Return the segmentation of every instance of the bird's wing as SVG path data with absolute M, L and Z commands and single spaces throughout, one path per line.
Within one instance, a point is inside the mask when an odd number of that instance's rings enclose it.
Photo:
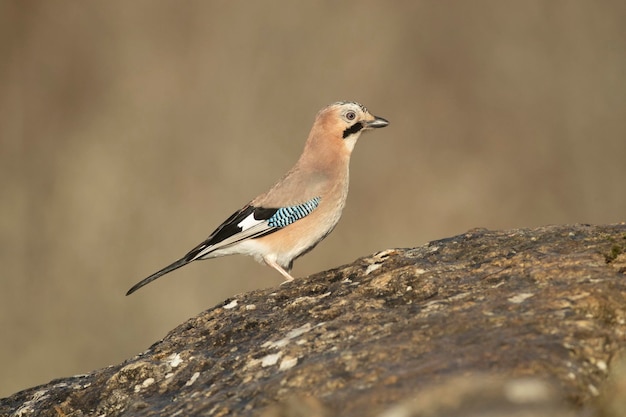
M 183 258 L 188 262 L 203 258 L 215 250 L 226 248 L 244 240 L 258 238 L 272 233 L 309 215 L 318 207 L 321 197 L 315 197 L 305 202 L 287 207 L 273 208 L 255 207 L 251 205 L 247 205 L 232 215 L 224 222 L 203 242 L 193 249 Z

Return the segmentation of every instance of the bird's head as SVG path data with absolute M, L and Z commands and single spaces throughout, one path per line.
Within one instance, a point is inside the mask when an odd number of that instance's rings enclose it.
M 372 129 L 386 127 L 389 123 L 386 119 L 372 115 L 364 105 L 355 102 L 341 101 L 332 104 L 320 110 L 316 118 L 314 129 L 331 137 L 336 140 L 340 140 L 350 153 L 353 149 L 355 144 L 362 132 Z

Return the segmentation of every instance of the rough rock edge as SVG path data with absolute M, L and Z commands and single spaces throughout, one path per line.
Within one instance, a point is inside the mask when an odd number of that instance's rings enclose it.
M 289 285 L 238 295 L 180 325 L 148 350 L 120 364 L 73 377 L 59 379 L 0 400 L 0 416 L 189 416 L 193 415 L 230 416 L 434 416 L 483 415 L 487 410 L 494 416 L 617 416 L 624 408 L 623 390 L 626 386 L 626 364 L 617 360 L 626 344 L 626 224 L 598 226 L 572 225 L 501 231 L 476 230 L 411 249 L 388 249 L 345 266 L 297 280 Z

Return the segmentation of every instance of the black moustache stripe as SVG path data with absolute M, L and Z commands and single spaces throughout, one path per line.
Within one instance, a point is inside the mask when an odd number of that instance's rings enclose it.
M 344 130 L 343 135 L 344 139 L 351 135 L 356 133 L 360 131 L 365 126 L 360 122 L 356 123 L 350 127 Z

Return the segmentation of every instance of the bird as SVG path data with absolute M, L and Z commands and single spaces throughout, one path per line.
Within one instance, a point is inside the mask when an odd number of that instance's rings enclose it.
M 274 269 L 284 277 L 286 283 L 295 280 L 290 274 L 294 260 L 310 251 L 334 229 L 340 218 L 345 205 L 348 192 L 350 158 L 358 138 L 365 131 L 388 126 L 389 122 L 384 118 L 372 115 L 364 105 L 351 101 L 339 101 L 322 108 L 317 114 L 301 155 L 293 167 L 268 191 L 259 195 L 229 217 L 204 240 L 181 258 L 137 283 L 125 295 L 129 295 L 160 277 L 197 260 L 202 260 L 236 254 L 248 255 Z

